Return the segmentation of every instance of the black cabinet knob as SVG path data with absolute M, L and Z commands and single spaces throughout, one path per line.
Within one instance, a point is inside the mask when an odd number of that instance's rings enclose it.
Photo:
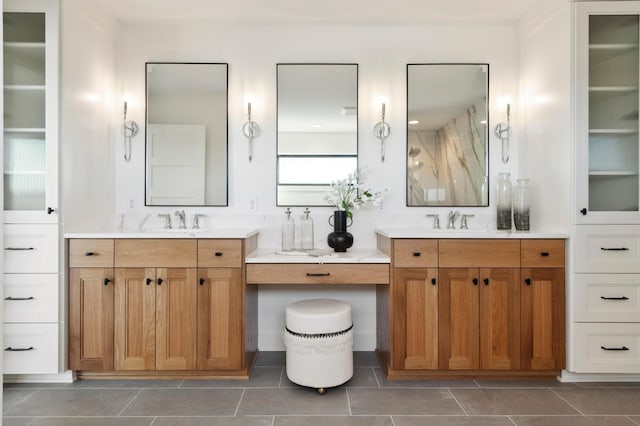
M 109 284 L 111 281 L 109 278 L 105 278 L 104 280 L 104 284 L 105 286 Z
M 223 253 L 222 252 L 216 252 L 213 254 L 217 257 L 219 257 L 223 256 Z
M 419 252 L 413 252 L 413 256 L 416 257 L 420 257 L 421 255 L 421 253 Z
M 200 278 L 199 280 L 199 284 L 202 286 L 203 284 L 204 286 L 205 280 L 204 278 Z
M 163 282 L 164 281 L 160 278 L 158 278 L 157 281 L 158 285 L 161 285 Z
M 434 278 L 431 279 L 431 284 L 434 285 L 436 285 L 436 279 Z
M 580 210 L 580 213 L 582 213 L 582 215 L 587 215 L 587 210 L 588 209 L 584 208 Z
M 531 280 L 530 278 L 526 278 L 524 281 L 526 285 L 530 286 L 531 284 Z

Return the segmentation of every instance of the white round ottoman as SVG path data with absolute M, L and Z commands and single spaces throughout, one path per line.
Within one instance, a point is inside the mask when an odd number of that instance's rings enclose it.
M 322 395 L 327 387 L 333 387 L 346 383 L 353 375 L 353 327 L 351 315 L 351 306 L 347 303 L 342 301 L 329 299 L 311 299 L 293 303 L 286 306 L 285 313 L 285 323 L 284 342 L 286 349 L 286 367 L 287 377 L 294 383 L 304 386 L 316 388 Z

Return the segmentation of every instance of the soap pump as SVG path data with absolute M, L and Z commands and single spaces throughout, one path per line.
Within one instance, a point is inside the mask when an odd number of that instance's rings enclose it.
M 310 211 L 307 207 L 304 212 L 301 220 L 300 229 L 301 250 L 314 250 L 314 227 L 313 220 L 310 216 Z
M 282 251 L 289 251 L 294 249 L 295 237 L 295 222 L 291 215 L 291 211 L 289 207 L 285 212 L 285 219 L 282 225 Z

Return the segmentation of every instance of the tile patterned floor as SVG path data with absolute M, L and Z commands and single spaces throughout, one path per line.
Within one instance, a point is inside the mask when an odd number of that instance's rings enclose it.
M 640 383 L 561 383 L 554 380 L 409 380 L 386 380 L 372 353 L 356 353 L 354 377 L 347 384 L 318 395 L 314 390 L 293 385 L 286 377 L 283 352 L 261 353 L 250 380 L 117 380 L 113 381 L 85 380 L 70 384 L 4 384 L 3 422 L 5 426 L 223 426 L 415 426 L 422 425 L 445 426 L 640 426 Z

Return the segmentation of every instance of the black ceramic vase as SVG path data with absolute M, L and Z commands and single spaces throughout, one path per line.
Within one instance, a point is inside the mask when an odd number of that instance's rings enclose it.
M 353 244 L 353 235 L 347 231 L 347 211 L 334 211 L 333 222 L 334 231 L 329 234 L 327 238 L 328 245 L 336 252 L 346 252 Z

